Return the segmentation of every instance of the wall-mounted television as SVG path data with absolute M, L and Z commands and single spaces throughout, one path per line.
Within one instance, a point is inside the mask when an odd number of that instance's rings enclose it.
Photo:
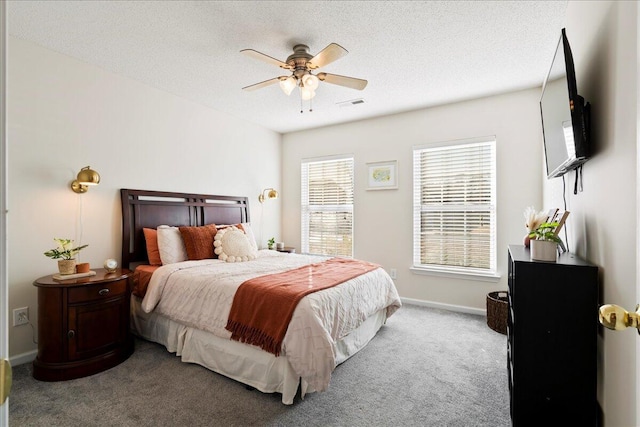
M 589 145 L 590 135 L 590 104 L 585 102 L 583 97 L 578 95 L 573 57 L 567 37 L 563 28 L 561 34 L 550 70 L 545 80 L 540 101 L 540 106 L 542 119 L 547 175 L 549 179 L 561 176 L 567 172 L 579 167 L 588 160 L 590 153 Z

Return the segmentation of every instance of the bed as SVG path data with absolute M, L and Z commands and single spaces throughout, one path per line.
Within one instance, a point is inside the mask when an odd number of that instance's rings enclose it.
M 162 345 L 188 363 L 195 363 L 266 393 L 281 393 L 283 404 L 292 404 L 299 388 L 302 398 L 308 393 L 327 390 L 332 370 L 367 345 L 386 321 L 401 305 L 395 286 L 386 272 L 378 266 L 360 261 L 292 254 L 266 250 L 255 250 L 255 257 L 244 262 L 229 262 L 224 252 L 211 258 L 182 260 L 150 268 L 145 233 L 150 229 L 163 230 L 168 226 L 198 229 L 217 227 L 217 236 L 238 234 L 252 238 L 248 199 L 243 197 L 122 189 L 122 266 L 136 271 L 136 280 L 144 273 L 150 278 L 145 294 L 131 295 L 131 327 L 134 334 Z M 267 277 L 272 278 L 314 268 L 339 269 L 342 265 L 328 266 L 331 261 L 335 263 L 358 262 L 357 268 L 367 264 L 367 269 L 348 280 L 301 297 L 293 311 L 289 325 L 276 351 L 254 342 L 236 337 L 228 328 L 237 307 L 232 301 L 238 297 L 247 282 Z

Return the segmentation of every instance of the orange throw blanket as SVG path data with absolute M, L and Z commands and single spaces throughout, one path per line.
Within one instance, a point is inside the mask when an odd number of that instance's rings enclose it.
M 278 356 L 281 351 L 282 342 L 295 309 L 299 301 L 308 294 L 334 286 L 378 268 L 378 265 L 362 261 L 342 258 L 333 258 L 326 261 L 275 274 L 258 277 L 248 280 L 240 285 L 234 297 L 226 329 L 233 333 L 231 339 L 257 346 Z

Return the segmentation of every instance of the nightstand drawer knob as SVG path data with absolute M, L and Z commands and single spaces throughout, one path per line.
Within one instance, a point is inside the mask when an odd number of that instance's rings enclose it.
M 110 291 L 109 289 L 105 288 L 103 289 L 102 289 L 97 293 L 102 296 L 107 295 Z
M 75 335 L 75 331 L 73 330 L 69 330 L 68 333 L 68 337 L 69 339 L 73 339 Z

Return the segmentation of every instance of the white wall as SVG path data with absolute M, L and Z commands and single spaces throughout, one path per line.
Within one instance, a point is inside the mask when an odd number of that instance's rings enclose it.
M 258 238 L 262 222 L 267 234 L 280 237 L 280 200 L 270 200 L 264 212 L 256 198 L 264 187 L 280 188 L 281 138 L 279 134 L 175 96 L 16 38 L 9 40 L 8 99 L 9 186 L 9 293 L 10 309 L 29 306 L 32 323 L 37 324 L 37 294 L 32 282 L 38 277 L 56 272 L 56 262 L 44 256 L 43 252 L 55 246 L 53 237 L 69 237 L 90 245 L 79 255 L 82 261 L 99 268 L 108 257 L 120 258 L 121 226 L 120 188 L 249 196 L 251 217 Z M 88 165 L 100 173 L 102 183 L 81 196 L 70 191 L 69 184 L 81 168 Z M 29 326 L 10 327 L 9 353 L 14 356 L 36 349 Z
M 592 123 L 594 155 L 583 167 L 584 192 L 573 196 L 574 173 L 569 173 L 566 180 L 569 217 L 567 226 L 571 251 L 587 259 L 600 267 L 602 303 L 615 303 L 632 311 L 639 300 L 636 294 L 637 248 L 637 105 L 637 2 L 578 2 L 570 1 L 567 8 L 566 29 L 575 63 L 579 93 L 592 104 Z M 638 398 L 636 387 L 636 342 L 639 338 L 634 330 L 615 332 L 606 330 L 600 335 L 599 356 L 599 400 L 603 409 L 605 426 L 625 426 L 638 425 L 635 415 Z M 562 200 L 562 180 L 558 178 L 551 180 L 543 180 L 545 204 L 560 204 Z
M 336 154 L 351 153 L 355 159 L 354 256 L 382 264 L 386 269 L 397 268 L 396 285 L 401 296 L 431 302 L 481 309 L 485 308 L 487 292 L 506 288 L 507 244 L 522 244 L 525 233 L 523 211 L 527 206 L 534 205 L 540 208 L 542 197 L 540 185 L 541 178 L 542 134 L 538 104 L 540 92 L 538 88 L 513 93 L 346 124 L 283 135 L 283 217 L 282 227 L 285 244 L 300 247 L 300 159 Z M 497 140 L 497 192 L 498 270 L 503 275 L 499 283 L 419 275 L 410 272 L 412 261 L 412 145 L 484 136 L 495 135 Z M 398 160 L 399 176 L 399 190 L 366 191 L 366 162 Z

